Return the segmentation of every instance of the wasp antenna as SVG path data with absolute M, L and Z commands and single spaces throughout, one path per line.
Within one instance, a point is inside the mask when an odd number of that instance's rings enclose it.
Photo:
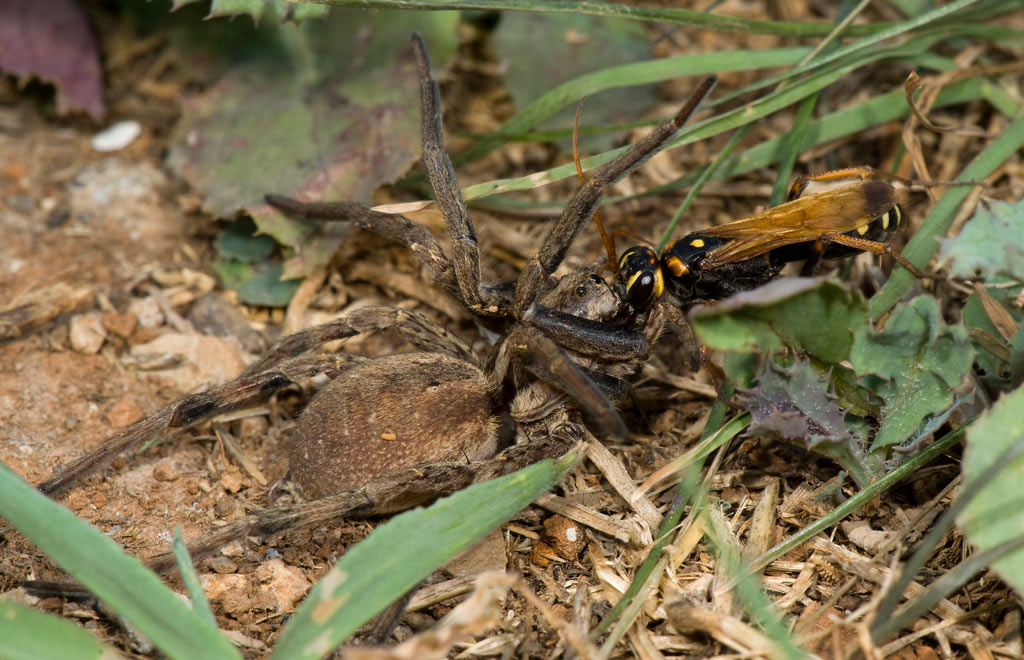
M 618 273 L 618 264 L 614 240 L 614 235 L 610 236 L 605 231 L 599 212 L 595 210 L 593 217 L 606 251 L 609 267 L 614 275 Z M 572 137 L 572 149 L 574 162 L 581 185 L 587 183 L 582 169 L 578 146 L 578 133 L 580 116 L 586 97 L 580 99 L 575 116 Z

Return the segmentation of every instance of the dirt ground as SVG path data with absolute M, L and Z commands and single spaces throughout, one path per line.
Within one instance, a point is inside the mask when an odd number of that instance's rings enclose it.
M 54 118 L 40 89 L 22 90 L 6 79 L 0 88 L 0 309 L 29 305 L 39 322 L 0 330 L 0 424 L 0 460 L 36 484 L 116 431 L 194 390 L 237 373 L 285 328 L 283 311 L 245 308 L 219 286 L 211 269 L 212 241 L 222 224 L 199 213 L 196 195 L 173 177 L 162 162 L 175 116 L 167 101 L 130 86 L 114 104 L 114 113 L 128 109 L 143 125 L 142 137 L 115 155 L 94 152 L 89 142 L 98 127 L 85 119 Z M 60 499 L 65 505 L 141 558 L 166 551 L 175 525 L 194 539 L 273 501 L 269 490 L 286 476 L 289 433 L 301 393 L 296 390 L 263 407 L 173 436 L 90 476 Z M 587 550 L 571 558 L 545 558 L 548 529 L 565 521 L 551 513 L 556 504 L 529 508 L 467 558 L 432 576 L 398 629 L 399 639 L 428 627 L 457 603 L 469 576 L 487 568 L 507 568 L 522 574 L 555 612 L 569 616 L 577 588 L 589 588 L 596 618 L 606 612 L 646 554 L 641 524 L 596 469 L 587 464 L 557 489 L 556 499 L 585 504 L 640 534 L 626 543 L 586 528 Z M 376 521 L 355 521 L 233 544 L 198 567 L 219 622 L 253 658 L 269 650 L 302 595 L 350 545 L 370 532 Z M 869 575 L 828 603 L 846 579 L 871 563 L 872 541 L 852 542 L 869 531 L 898 529 L 959 471 L 948 461 L 857 516 L 833 541 L 822 539 L 776 562 L 767 571 L 764 584 L 788 614 L 801 621 L 818 615 L 813 631 L 863 604 L 875 587 Z M 710 488 L 737 537 L 748 533 L 752 512 L 766 492 L 779 498 L 779 520 L 762 541 L 771 545 L 830 508 L 811 496 L 837 473 L 834 464 L 799 449 L 748 439 L 736 440 Z M 407 253 L 362 234 L 344 247 L 346 261 L 316 281 L 308 309 L 292 318 L 289 330 L 307 326 L 353 303 L 380 302 L 423 310 L 470 343 L 483 347 L 482 336 L 456 303 L 431 286 Z M 642 395 L 664 401 L 645 431 L 610 449 L 637 482 L 686 449 L 701 430 L 714 390 L 704 373 L 651 379 Z M 7 530 L 0 539 L 0 591 L 80 621 L 101 638 L 137 654 L 145 649 L 87 603 L 31 596 L 17 586 L 26 579 L 62 579 L 63 572 L 18 534 Z M 492 275 L 507 277 L 533 248 L 541 230 L 535 219 L 514 218 L 500 224 L 485 211 L 474 215 Z M 494 651 L 549 658 L 565 644 L 536 612 L 513 596 L 503 632 L 491 638 Z M 649 630 L 632 634 L 617 653 L 624 658 L 650 646 L 666 654 L 708 655 L 724 652 L 712 639 L 665 628 L 665 602 L 651 602 Z M 730 191 L 712 184 L 690 215 L 708 222 L 749 213 L 771 185 L 767 173 L 736 183 Z M 514 145 L 466 172 L 467 182 L 514 175 L 567 159 L 548 148 Z M 449 124 L 480 127 L 501 122 L 500 88 L 462 78 L 457 64 L 445 98 L 482 98 L 451 107 L 500 109 L 481 116 L 455 113 Z M 667 180 L 710 158 L 721 144 L 701 144 L 671 158 L 659 157 L 615 192 L 622 195 Z M 603 211 L 609 223 L 649 236 L 680 200 L 674 198 L 638 200 Z M 677 549 L 675 594 L 697 593 L 717 577 L 709 550 L 697 544 Z M 1000 609 L 957 632 L 957 641 L 999 639 L 1014 626 L 1012 614 Z M 872 136 L 875 153 L 866 157 L 864 144 L 834 145 L 853 163 L 895 154 L 899 125 Z M 972 583 L 963 600 L 993 602 L 1009 597 L 1003 584 L 990 579 Z M 964 542 L 954 533 L 928 570 L 938 570 L 959 561 Z M 345 349 L 373 354 L 402 348 L 393 337 L 350 342 Z M 733 35 L 701 35 L 699 45 L 668 39 L 657 48 L 711 50 Z M 567 265 L 576 266 L 601 252 L 596 236 L 587 236 L 574 248 Z M 907 647 L 903 657 L 938 658 L 932 642 Z M 683 85 L 664 88 L 661 115 L 686 93 Z M 755 131 L 784 131 L 788 118 L 765 120 Z M 853 639 L 850 628 L 837 630 L 821 649 Z M 569 185 L 536 191 L 539 198 L 565 198 Z M 942 616 L 963 612 L 964 603 L 949 603 Z M 662 508 L 672 496 L 669 490 L 652 498 Z M 745 80 L 726 76 L 723 85 L 738 86 Z

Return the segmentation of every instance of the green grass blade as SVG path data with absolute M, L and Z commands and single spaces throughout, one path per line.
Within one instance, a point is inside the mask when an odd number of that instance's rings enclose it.
M 511 138 L 525 133 L 564 108 L 577 103 L 580 99 L 610 89 L 649 84 L 681 77 L 783 66 L 796 64 L 811 51 L 808 47 L 797 47 L 752 51 L 746 50 L 696 54 L 631 63 L 586 74 L 565 82 L 545 93 L 525 107 L 498 130 L 482 139 L 459 156 L 458 162 L 470 161 L 482 156 Z
M 831 23 L 820 23 L 754 20 L 684 9 L 634 6 L 595 1 L 549 0 L 325 0 L 327 4 L 340 7 L 389 8 L 428 10 L 456 9 L 461 10 L 510 10 L 543 13 L 578 13 L 638 20 L 669 22 L 696 28 L 752 34 L 771 34 L 785 36 L 825 36 L 834 28 Z M 849 31 L 853 34 L 870 34 L 889 26 L 881 23 L 855 26 Z
M 903 252 L 903 256 L 919 268 L 924 267 L 938 249 L 938 239 L 945 237 L 958 209 L 971 190 L 971 186 L 962 186 L 946 190 L 926 218 L 922 226 L 914 235 Z M 1006 127 L 1004 132 L 989 144 L 961 173 L 959 179 L 980 181 L 988 176 L 1024 146 L 1024 116 L 1020 116 Z M 881 291 L 869 301 L 868 310 L 870 318 L 877 318 L 893 306 L 914 281 L 914 275 L 902 268 L 897 268 Z
M 833 83 L 854 70 L 880 60 L 895 57 L 911 57 L 933 44 L 931 40 L 916 40 L 888 50 L 874 52 L 857 61 L 844 62 L 812 74 L 803 80 L 784 89 L 774 91 L 748 104 L 682 129 L 669 144 L 668 148 L 674 148 L 716 135 L 750 123 L 799 101 Z M 471 186 L 463 190 L 464 197 L 469 200 L 510 191 L 528 189 L 576 175 L 575 166 L 570 163 L 565 165 L 514 179 L 500 179 Z M 583 168 L 588 170 L 611 161 L 628 147 L 621 147 L 583 160 Z
M 815 92 L 802 100 L 798 106 L 792 127 L 789 132 L 780 137 L 784 138 L 780 154 L 775 183 L 768 203 L 769 207 L 777 206 L 785 201 L 789 190 L 794 166 L 801 150 L 801 146 L 806 137 L 811 117 L 818 102 L 820 92 Z
M 673 537 L 672 532 L 679 523 L 688 505 L 706 494 L 699 490 L 698 482 L 705 458 L 745 429 L 749 422 L 750 414 L 743 414 L 722 425 L 727 408 L 721 396 L 715 402 L 700 441 L 688 454 L 683 467 L 685 471 L 670 509 L 659 527 L 657 538 L 640 568 L 636 572 L 629 587 L 592 633 L 592 638 L 607 632 L 642 590 L 661 560 L 665 548 Z
M 1024 535 L 1020 535 L 1015 538 L 972 555 L 950 570 L 944 571 L 942 575 L 881 625 L 876 631 L 872 631 L 872 641 L 883 640 L 911 624 L 926 614 L 942 600 L 957 592 L 978 573 L 989 568 L 992 564 L 1024 547 Z
M 729 530 L 722 511 L 704 510 L 702 514 L 707 537 L 711 541 L 717 561 L 725 566 L 725 572 L 733 578 L 733 592 L 752 620 L 758 623 L 768 636 L 777 646 L 768 656 L 782 658 L 798 658 L 805 657 L 793 640 L 775 607 L 765 595 L 761 581 L 757 575 L 746 572 L 740 555 L 728 539 Z
M 241 657 L 228 640 L 207 620 L 191 609 L 136 558 L 127 554 L 111 539 L 26 483 L 5 465 L 0 464 L 0 514 L 97 596 L 133 625 L 169 657 L 185 660 L 237 658 Z
M 980 0 L 959 0 L 903 22 L 889 26 L 860 40 L 835 49 L 793 69 L 759 81 L 752 85 L 724 96 L 720 101 L 724 102 L 743 94 L 787 81 L 803 73 L 831 63 L 849 61 L 887 40 L 924 27 L 978 2 Z
M 544 461 L 504 477 L 471 486 L 437 502 L 428 508 L 405 512 L 379 527 L 362 542 L 352 547 L 312 590 L 289 624 L 272 657 L 292 659 L 324 657 L 360 626 L 439 567 L 448 559 L 506 521 L 559 481 L 577 461 L 577 454 L 571 453 L 556 461 Z
M 172 552 L 176 560 L 186 590 L 192 602 L 192 609 L 216 627 L 217 623 L 209 603 L 202 589 L 200 581 L 182 534 L 177 524 L 174 528 L 174 539 L 172 545 Z
M 745 136 L 751 126 L 749 124 L 738 129 L 716 157 L 709 165 L 701 169 L 697 179 L 678 208 L 662 235 L 656 248 L 660 254 L 671 239 L 677 226 L 705 184 L 715 174 L 718 169 L 729 157 Z
M 99 642 L 79 626 L 66 620 L 5 599 L 0 599 L 0 658 L 7 660 L 37 660 L 41 658 L 49 658 L 113 660 L 124 657 L 114 649 Z

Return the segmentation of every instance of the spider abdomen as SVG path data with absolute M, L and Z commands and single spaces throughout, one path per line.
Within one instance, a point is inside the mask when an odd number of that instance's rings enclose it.
M 465 361 L 437 353 L 413 353 L 382 357 L 362 364 L 342 373 L 317 394 L 299 417 L 290 453 L 290 476 L 301 494 L 307 498 L 316 498 L 360 487 L 370 479 L 401 469 L 428 462 L 460 460 L 479 460 L 493 456 L 497 449 L 496 424 L 491 414 L 485 375 L 476 367 Z

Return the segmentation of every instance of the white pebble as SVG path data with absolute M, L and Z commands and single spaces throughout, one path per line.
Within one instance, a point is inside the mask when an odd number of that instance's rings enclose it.
M 135 120 L 126 120 L 114 124 L 93 136 L 91 143 L 93 150 L 100 152 L 109 152 L 121 150 L 131 144 L 141 134 L 141 125 Z

